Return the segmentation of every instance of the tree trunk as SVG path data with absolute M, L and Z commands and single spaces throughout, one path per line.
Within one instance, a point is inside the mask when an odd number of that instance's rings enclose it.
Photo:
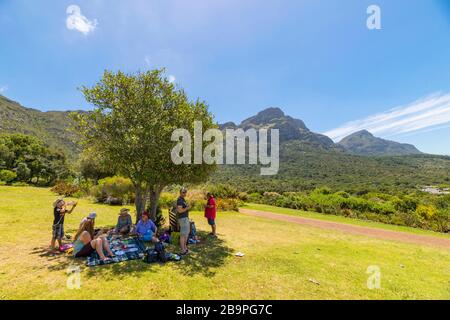
M 150 191 L 150 216 L 153 221 L 155 221 L 156 217 L 157 209 L 160 196 L 161 193 L 164 188 L 165 187 L 158 186 L 157 187 L 153 187 Z
M 136 217 L 136 223 L 140 220 L 143 212 L 145 211 L 146 197 L 145 193 L 141 185 L 136 185 L 135 188 L 135 197 Z

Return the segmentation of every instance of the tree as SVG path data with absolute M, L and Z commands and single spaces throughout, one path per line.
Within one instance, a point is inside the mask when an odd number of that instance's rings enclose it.
M 51 184 L 57 180 L 67 178 L 71 173 L 66 161 L 65 155 L 60 151 L 51 149 L 47 146 L 39 139 L 33 136 L 21 134 L 0 134 L 0 168 L 11 170 L 17 172 L 17 180 L 32 183 L 34 180 L 36 183 Z
M 31 171 L 26 164 L 27 163 L 19 163 L 17 166 L 16 170 L 17 176 L 20 181 L 27 181 L 29 180 L 31 175 Z
M 164 187 L 174 182 L 179 183 L 197 182 L 206 179 L 215 166 L 203 164 L 195 165 L 175 165 L 171 160 L 171 151 L 175 144 L 171 139 L 172 132 L 176 129 L 183 128 L 193 134 L 194 120 L 202 121 L 204 130 L 215 127 L 212 116 L 208 111 L 207 105 L 199 100 L 191 102 L 183 90 L 176 87 L 164 75 L 164 69 L 130 74 L 106 71 L 100 81 L 91 88 L 83 86 L 81 90 L 86 100 L 94 106 L 93 112 L 73 115 L 76 124 L 75 131 L 79 133 L 82 144 L 104 160 L 117 173 L 130 179 L 134 185 L 137 217 L 138 220 L 150 199 L 151 217 L 155 217 L 159 196 Z

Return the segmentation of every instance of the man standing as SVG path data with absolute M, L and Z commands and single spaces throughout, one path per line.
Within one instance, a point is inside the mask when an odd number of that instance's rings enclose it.
M 180 241 L 181 255 L 185 255 L 189 253 L 187 246 L 188 237 L 190 232 L 189 213 L 190 206 L 186 202 L 185 198 L 187 194 L 187 189 L 183 187 L 180 191 L 180 195 L 177 200 L 177 204 L 178 222 L 180 226 Z
M 216 203 L 213 194 L 212 194 L 208 192 L 207 195 L 207 203 L 205 207 L 205 218 L 207 218 L 208 223 L 211 227 L 213 231 L 209 234 L 216 237 L 216 225 L 215 221 L 216 217 Z

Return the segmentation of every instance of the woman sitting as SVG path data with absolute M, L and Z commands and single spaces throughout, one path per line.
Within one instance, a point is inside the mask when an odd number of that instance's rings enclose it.
M 136 228 L 136 232 L 137 234 L 142 240 L 147 241 L 151 241 L 155 243 L 159 242 L 159 241 L 156 236 L 157 227 L 156 226 L 152 220 L 150 220 L 149 213 L 145 211 L 142 215 L 141 220 L 137 223 Z
M 79 257 L 89 257 L 92 253 L 96 251 L 102 261 L 107 261 L 111 257 L 115 257 L 111 250 L 108 240 L 104 237 L 99 237 L 94 239 L 94 224 L 93 220 L 86 220 L 81 226 L 74 237 L 74 248 L 73 255 L 78 258 Z M 107 253 L 108 257 L 104 256 L 104 249 Z
M 116 227 L 115 226 L 114 233 L 122 234 L 120 235 L 125 236 L 129 234 L 132 230 L 132 219 L 130 214 L 129 213 L 129 209 L 125 208 L 124 208 L 120 210 L 120 212 Z

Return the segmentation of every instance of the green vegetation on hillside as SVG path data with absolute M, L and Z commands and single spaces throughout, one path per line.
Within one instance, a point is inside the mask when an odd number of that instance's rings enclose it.
M 387 156 L 371 157 L 352 155 L 341 152 L 322 150 L 306 145 L 298 141 L 291 141 L 282 144 L 280 148 L 280 169 L 278 174 L 273 176 L 259 176 L 260 170 L 258 166 L 241 165 L 226 165 L 220 166 L 219 171 L 210 179 L 214 183 L 224 183 L 232 185 L 242 191 L 263 193 L 269 191 L 281 193 L 313 190 L 318 187 L 328 186 L 334 191 L 343 190 L 350 193 L 377 191 L 394 194 L 401 192 L 418 190 L 425 185 L 450 185 L 450 157 L 429 155 Z
M 38 110 L 24 107 L 18 103 L 0 95 L 0 133 L 20 133 L 37 137 L 45 142 L 49 146 L 55 149 L 63 150 L 68 155 L 70 160 L 80 152 L 80 147 L 76 144 L 74 134 L 67 130 L 72 126 L 73 122 L 70 117 L 71 112 L 67 111 L 63 112 L 57 111 L 42 112 Z
M 7 183 L 15 183 L 20 182 L 39 185 L 49 185 L 54 183 L 59 180 L 68 178 L 71 173 L 66 163 L 66 158 L 64 153 L 53 150 L 49 148 L 40 140 L 34 137 L 21 134 L 0 134 L 0 182 Z

